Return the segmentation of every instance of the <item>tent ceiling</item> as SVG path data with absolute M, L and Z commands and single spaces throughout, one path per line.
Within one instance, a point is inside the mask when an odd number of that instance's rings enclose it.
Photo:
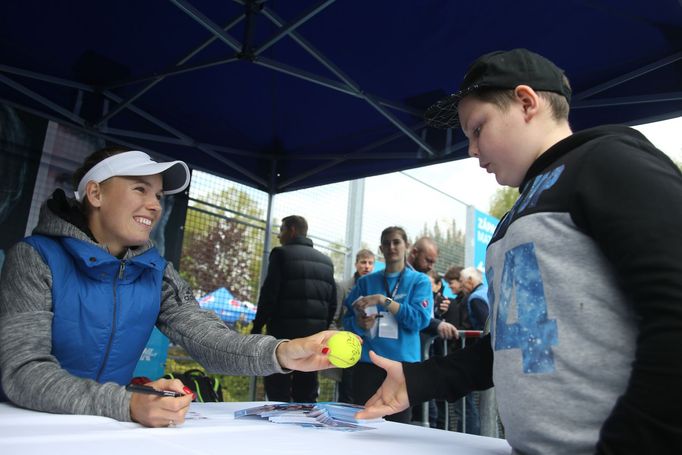
M 579 0 L 560 2 L 483 0 L 468 2 L 437 0 L 273 0 L 269 1 L 223 0 L 136 0 L 47 2 L 40 0 L 4 0 L 0 6 L 0 101 L 89 131 L 110 141 L 184 160 L 196 167 L 274 193 L 458 159 L 465 156 L 465 141 L 460 131 L 439 131 L 424 126 L 421 115 L 430 103 L 456 89 L 469 63 L 482 52 L 523 46 L 546 55 L 567 71 L 574 89 L 572 124 L 576 130 L 603 123 L 637 123 L 682 115 L 682 6 L 678 0 Z

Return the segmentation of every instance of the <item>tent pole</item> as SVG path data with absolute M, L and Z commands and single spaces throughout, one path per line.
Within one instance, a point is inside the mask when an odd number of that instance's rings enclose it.
M 346 241 L 347 247 L 345 264 L 343 277 L 346 281 L 352 276 L 355 271 L 354 266 L 354 256 L 361 248 L 362 224 L 362 219 L 364 199 L 365 178 L 350 181 L 349 188 L 346 227 Z
M 268 202 L 266 216 L 265 235 L 261 269 L 260 284 L 258 294 L 260 297 L 260 289 L 264 282 L 266 276 L 269 263 L 269 255 L 271 247 L 272 227 L 272 211 L 275 193 L 275 187 L 277 160 L 273 159 L 271 162 L 270 187 L 268 193 Z M 249 386 L 250 397 L 251 401 L 256 401 L 256 388 L 258 377 L 252 377 Z
M 270 185 L 268 193 L 268 202 L 266 218 L 265 234 L 260 281 L 260 285 L 262 285 L 266 277 L 269 259 L 269 254 L 272 247 L 271 243 L 272 231 L 272 212 L 275 194 L 277 159 L 272 159 L 271 164 Z

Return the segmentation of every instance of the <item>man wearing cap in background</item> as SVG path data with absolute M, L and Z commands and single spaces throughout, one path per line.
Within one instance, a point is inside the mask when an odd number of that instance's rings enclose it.
M 501 184 L 520 188 L 521 196 L 499 225 L 487 249 L 486 270 L 491 308 L 490 333 L 479 342 L 444 358 L 435 358 L 423 363 L 399 363 L 373 355 L 373 361 L 387 370 L 388 378 L 357 418 L 370 418 L 399 411 L 416 402 L 435 397 L 455 399 L 471 391 L 495 387 L 499 411 L 507 439 L 517 454 L 607 454 L 682 453 L 682 387 L 682 240 L 682 175 L 675 164 L 638 132 L 623 126 L 605 126 L 572 133 L 568 120 L 571 89 L 562 71 L 546 58 L 524 49 L 488 53 L 473 62 L 459 91 L 427 110 L 427 119 L 437 127 L 461 127 L 469 142 L 469 152 Z
M 98 415 L 155 427 L 182 424 L 193 396 L 192 391 L 177 380 L 159 379 L 148 384 L 153 389 L 175 392 L 176 396 L 157 396 L 152 393 L 133 393 L 125 388 L 155 325 L 208 370 L 222 374 L 265 375 L 293 370 L 310 371 L 331 367 L 322 351 L 333 332 L 320 333 L 303 339 L 284 341 L 261 335 L 244 336 L 230 329 L 214 314 L 199 307 L 190 288 L 170 263 L 160 255 L 148 237 L 163 212 L 160 201 L 163 195 L 182 192 L 190 182 L 189 170 L 184 162 L 157 163 L 146 153 L 106 147 L 90 155 L 74 175 L 75 199 L 67 198 L 63 190 L 58 189 L 42 207 L 38 225 L 32 235 L 10 248 L 0 279 L 0 389 L 10 401 L 24 408 L 54 413 Z

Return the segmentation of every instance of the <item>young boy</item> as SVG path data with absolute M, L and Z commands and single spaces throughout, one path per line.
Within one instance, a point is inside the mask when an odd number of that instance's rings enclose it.
M 603 126 L 572 134 L 568 121 L 571 89 L 562 71 L 546 58 L 524 49 L 486 54 L 474 62 L 464 79 L 461 90 L 431 108 L 426 116 L 437 126 L 454 127 L 458 122 L 469 141 L 469 152 L 500 184 L 520 187 L 521 197 L 500 223 L 487 249 L 486 270 L 491 308 L 490 333 L 478 343 L 444 358 L 435 358 L 423 363 L 398 363 L 373 355 L 372 360 L 387 371 L 389 376 L 358 417 L 365 418 L 395 412 L 413 403 L 440 396 L 452 401 L 467 393 L 495 386 L 499 410 L 507 438 L 516 453 L 559 454 L 614 453 L 682 453 L 682 387 L 682 195 L 682 177 L 679 168 L 637 131 L 623 126 Z

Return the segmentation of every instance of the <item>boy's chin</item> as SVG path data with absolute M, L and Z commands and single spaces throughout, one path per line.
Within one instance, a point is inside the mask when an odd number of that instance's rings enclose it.
M 516 181 L 516 179 L 511 178 L 508 176 L 506 176 L 495 173 L 495 178 L 497 183 L 502 186 L 515 187 L 515 188 L 519 187 L 520 183 Z

